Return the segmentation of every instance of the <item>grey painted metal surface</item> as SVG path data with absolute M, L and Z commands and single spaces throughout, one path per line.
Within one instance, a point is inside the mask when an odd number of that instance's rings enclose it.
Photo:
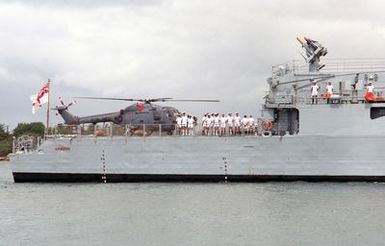
M 385 141 L 385 99 L 381 101 L 385 94 L 384 60 L 355 60 L 345 71 L 343 66 L 335 69 L 320 64 L 320 57 L 326 55 L 326 49 L 322 46 L 309 51 L 309 46 L 321 44 L 315 42 L 305 47 L 307 52 L 311 52 L 305 57 L 310 72 L 304 71 L 302 67 L 294 63 L 281 64 L 272 68 L 272 76 L 268 80 L 269 90 L 261 110 L 261 120 L 271 120 L 274 126 L 271 130 L 272 137 L 251 136 L 241 137 L 210 137 L 206 136 L 186 137 L 165 136 L 137 137 L 88 137 L 60 138 L 47 139 L 36 152 L 28 154 L 11 155 L 12 170 L 14 174 L 109 174 L 142 175 L 219 176 L 240 176 L 244 177 L 265 176 L 275 179 L 279 177 L 293 177 L 300 180 L 305 176 L 330 177 L 346 176 L 348 180 L 357 180 L 353 177 L 380 177 L 385 182 L 385 152 L 383 148 Z M 364 98 L 366 85 L 370 82 L 375 85 L 375 97 L 382 103 L 367 103 Z M 320 88 L 317 104 L 310 104 L 310 85 L 316 81 Z M 323 95 L 327 81 L 333 85 L 335 100 L 326 100 Z M 349 64 L 348 60 L 343 60 L 345 64 Z
M 228 175 L 326 175 L 385 176 L 385 154 L 383 150 L 384 136 L 365 137 L 361 136 L 280 136 L 268 138 L 258 137 L 233 137 L 229 138 L 213 137 L 152 137 L 144 138 L 136 137 L 127 139 L 119 137 L 111 138 L 100 138 L 96 140 L 92 138 L 47 140 L 41 147 L 39 151 L 28 154 L 15 155 L 11 156 L 12 172 L 59 173 L 103 173 L 101 157 L 104 153 L 107 173 L 118 174 L 165 174 L 202 175 L 224 175 L 225 160 L 228 165 Z

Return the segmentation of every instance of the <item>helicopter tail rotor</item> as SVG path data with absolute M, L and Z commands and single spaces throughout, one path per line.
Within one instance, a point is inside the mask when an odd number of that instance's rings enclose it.
M 62 106 L 60 106 L 64 109 L 62 110 L 66 110 L 73 105 L 77 103 L 77 101 L 75 100 L 71 101 L 68 105 L 65 104 L 62 97 L 59 97 L 59 101 Z M 56 108 L 59 109 L 59 107 Z
M 70 104 L 65 104 L 62 97 L 59 97 L 59 100 L 60 106 L 56 106 L 55 108 L 51 108 L 51 110 L 56 110 L 56 115 L 58 116 L 60 115 L 64 120 L 66 124 L 70 125 L 74 125 L 79 123 L 78 117 L 74 116 L 67 111 L 69 107 L 70 107 L 75 104 L 76 104 L 76 102 L 75 100 L 69 103 Z

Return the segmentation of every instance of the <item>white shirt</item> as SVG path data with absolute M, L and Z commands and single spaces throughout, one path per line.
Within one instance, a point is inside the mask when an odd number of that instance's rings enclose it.
M 217 126 L 219 126 L 220 120 L 221 119 L 217 116 L 215 116 L 214 119 L 214 124 Z
M 331 85 L 327 85 L 326 88 L 327 93 L 332 94 L 333 92 L 333 86 Z
M 367 92 L 373 93 L 374 91 L 374 86 L 372 85 L 368 85 L 367 88 Z
M 203 116 L 202 121 L 202 125 L 204 125 L 207 118 L 206 116 Z
M 242 126 L 247 126 L 249 122 L 248 118 L 242 118 L 241 123 L 242 121 Z
M 239 125 L 241 121 L 241 120 L 240 116 L 234 116 L 234 123 L 237 125 Z
M 224 127 L 222 128 L 226 127 L 226 123 L 227 117 L 221 117 L 220 119 L 220 123 L 221 127 Z
M 210 126 L 212 122 L 212 118 L 211 117 L 209 118 L 207 117 L 205 122 L 205 126 L 209 127 Z
M 312 85 L 311 88 L 311 95 L 313 96 L 317 96 L 318 95 L 318 91 L 319 87 L 316 83 L 316 85 Z
M 194 119 L 192 118 L 188 118 L 188 126 L 189 128 L 193 128 L 194 124 Z
M 181 117 L 177 117 L 176 120 L 178 126 L 181 126 L 182 122 L 182 118 Z
M 233 116 L 227 116 L 226 121 L 227 125 L 229 126 L 233 126 Z
M 252 118 L 249 118 L 249 124 L 250 126 L 254 126 L 255 121 L 254 118 L 250 117 Z
M 181 122 L 183 126 L 187 126 L 188 119 L 187 116 L 182 116 L 181 120 L 182 118 L 182 121 Z

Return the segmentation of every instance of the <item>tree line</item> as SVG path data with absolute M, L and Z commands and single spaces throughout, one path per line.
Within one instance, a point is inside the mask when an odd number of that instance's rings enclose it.
M 31 123 L 19 123 L 16 128 L 12 131 L 12 133 L 9 132 L 5 125 L 0 123 L 0 157 L 2 156 L 6 156 L 10 153 L 12 152 L 12 145 L 13 137 L 17 138 L 23 135 L 28 135 L 38 137 L 42 137 L 44 134 L 44 130 L 45 128 L 43 123 L 39 122 L 33 122 Z

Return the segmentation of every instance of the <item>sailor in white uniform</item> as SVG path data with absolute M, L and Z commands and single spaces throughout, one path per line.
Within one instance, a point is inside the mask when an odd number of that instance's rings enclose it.
M 239 115 L 239 113 L 236 113 L 234 117 L 234 124 L 235 130 L 235 134 L 240 134 L 241 119 Z
M 188 135 L 192 136 L 193 134 L 194 136 L 194 120 L 192 116 L 190 115 L 188 115 L 188 120 L 187 118 L 188 124 Z
M 255 130 L 255 120 L 251 114 L 249 117 L 249 132 L 250 134 L 254 134 Z
M 226 124 L 227 116 L 226 118 L 225 114 L 222 114 L 220 118 L 220 135 L 223 136 L 226 134 Z
M 366 87 L 367 91 L 364 96 L 365 100 L 368 102 L 374 102 L 375 100 L 374 90 L 374 86 L 373 86 L 372 82 L 369 82 Z
M 214 133 L 214 119 L 215 115 L 216 114 L 212 113 L 211 114 L 210 120 L 211 118 L 209 129 L 209 135 L 213 135 Z
M 180 115 L 178 113 L 176 120 L 177 125 L 177 129 L 175 130 L 177 130 L 177 134 L 179 135 L 181 134 L 182 124 L 182 119 Z
M 374 93 L 374 87 L 372 83 L 370 81 L 367 86 L 367 92 L 372 93 Z
M 207 113 L 203 115 L 205 116 L 202 117 L 202 135 L 205 135 L 205 129 L 206 125 L 205 125 L 207 117 Z
M 248 133 L 249 121 L 246 115 L 243 116 L 245 117 L 241 119 L 241 129 L 243 134 L 247 134 Z
M 333 94 L 333 87 L 331 83 L 332 82 L 328 82 L 327 86 L 326 87 L 326 94 L 327 102 L 329 105 L 330 101 L 330 98 Z
M 234 123 L 234 119 L 232 115 L 232 113 L 229 113 L 226 120 L 226 125 L 228 129 L 228 133 L 229 135 L 233 135 L 234 131 L 233 130 Z
M 218 136 L 219 135 L 220 125 L 220 118 L 218 113 L 217 112 L 214 116 L 214 126 L 213 131 L 214 129 L 214 135 Z
M 182 136 L 187 135 L 187 129 L 188 119 L 186 113 L 183 113 L 181 119 L 182 117 Z
M 212 121 L 211 115 L 209 113 L 206 118 L 204 126 L 205 126 L 204 129 L 204 131 L 205 135 L 209 135 L 210 133 L 210 128 Z
M 317 97 L 318 99 L 318 94 L 319 86 L 315 83 L 317 82 L 313 82 L 312 86 L 311 87 L 312 105 L 313 104 L 317 104 L 318 102 Z

